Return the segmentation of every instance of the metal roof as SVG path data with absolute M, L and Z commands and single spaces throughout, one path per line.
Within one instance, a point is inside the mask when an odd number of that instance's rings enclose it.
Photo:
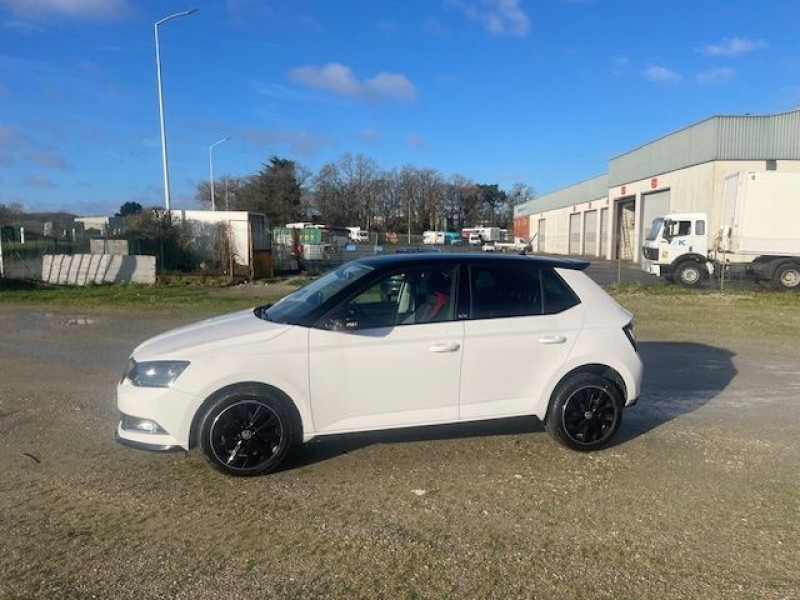
M 800 109 L 778 114 L 759 116 L 715 116 L 672 133 L 611 159 L 609 163 L 608 184 L 612 187 L 715 160 L 758 160 L 777 159 L 800 160 Z
M 608 173 L 552 192 L 515 207 L 514 217 L 522 217 L 606 197 L 609 188 L 715 160 L 800 160 L 800 109 L 772 115 L 714 116 L 669 134 L 610 159 Z
M 608 176 L 604 174 L 535 198 L 514 208 L 514 216 L 519 217 L 536 214 L 570 205 L 606 198 L 608 194 Z

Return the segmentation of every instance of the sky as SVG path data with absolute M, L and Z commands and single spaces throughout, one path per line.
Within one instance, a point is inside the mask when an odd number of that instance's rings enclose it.
M 0 0 L 0 203 L 19 202 L 29 211 L 64 210 L 80 214 L 111 214 L 129 200 L 147 206 L 164 204 L 153 23 L 171 14 L 195 8 L 197 13 L 165 22 L 159 27 L 173 208 L 195 208 L 195 185 L 209 178 L 209 145 L 230 136 L 214 148 L 214 175 L 251 175 L 272 156 L 295 160 L 313 172 L 346 153 L 367 155 L 386 170 L 412 164 L 508 188 L 520 181 L 542 194 L 606 172 L 609 158 L 716 114 L 773 114 L 800 106 L 800 3 L 796 0 L 719 0 L 655 2 L 611 0 Z

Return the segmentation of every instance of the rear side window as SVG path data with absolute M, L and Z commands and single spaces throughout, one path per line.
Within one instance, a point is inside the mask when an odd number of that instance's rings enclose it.
M 580 303 L 579 299 L 569 286 L 551 269 L 542 269 L 541 274 L 543 293 L 543 309 L 544 314 L 556 314 L 567 310 Z
M 505 265 L 473 265 L 470 270 L 471 275 L 472 319 L 482 319 L 537 315 L 542 315 L 542 289 L 539 269 Z

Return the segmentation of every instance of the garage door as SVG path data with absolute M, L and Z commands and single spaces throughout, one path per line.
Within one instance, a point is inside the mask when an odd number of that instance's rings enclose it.
M 670 209 L 670 189 L 642 195 L 642 202 L 639 233 L 639 247 L 643 242 L 646 235 L 649 230 L 653 220 L 657 217 L 668 213 Z M 638 249 L 636 255 L 639 256 Z
M 597 255 L 597 231 L 598 223 L 596 210 L 584 212 L 584 254 L 592 256 Z
M 537 239 L 538 244 L 537 247 L 537 253 L 545 253 L 545 219 L 538 220 Z
M 571 214 L 569 222 L 569 255 L 575 255 L 580 254 L 580 239 L 581 235 L 580 228 L 580 214 Z
M 608 217 L 609 211 L 606 207 L 600 210 L 600 228 L 599 232 L 600 238 L 600 257 L 607 257 L 608 247 L 608 238 L 609 234 L 608 223 Z

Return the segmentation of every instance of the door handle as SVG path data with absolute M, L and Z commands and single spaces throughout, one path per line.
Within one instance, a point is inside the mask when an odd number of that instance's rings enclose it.
M 561 344 L 566 341 L 566 337 L 558 335 L 554 335 L 552 336 L 547 336 L 543 337 L 538 340 L 540 344 L 549 345 L 557 344 Z
M 429 348 L 431 352 L 439 353 L 448 352 L 454 352 L 460 349 L 460 344 L 455 342 L 445 342 L 441 343 L 432 344 Z

